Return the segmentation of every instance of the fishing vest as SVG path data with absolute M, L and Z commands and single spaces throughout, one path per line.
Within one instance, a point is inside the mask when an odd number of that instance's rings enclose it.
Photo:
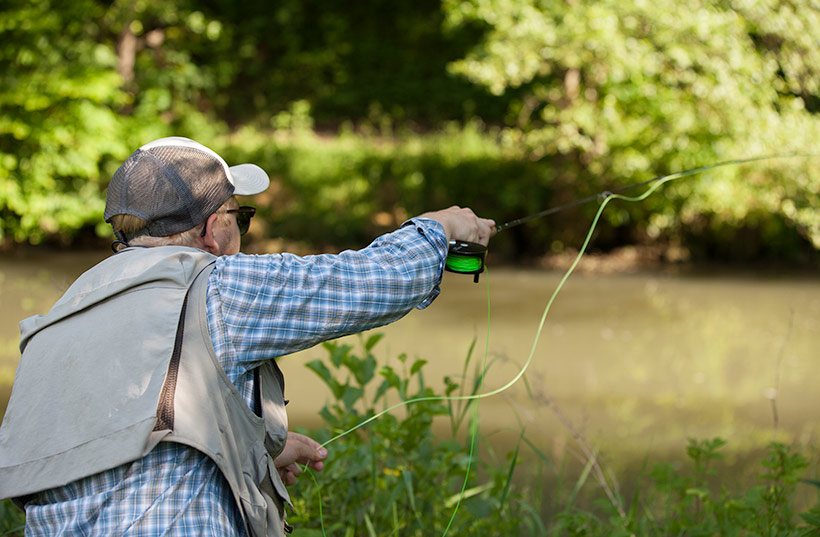
M 182 247 L 130 248 L 110 257 L 81 276 L 45 316 L 37 316 L 21 321 L 21 358 L 0 432 L 0 498 L 15 498 L 19 506 L 34 493 L 55 488 L 146 456 L 160 441 L 178 442 L 196 449 L 213 460 L 226 478 L 250 536 L 283 536 L 285 503 L 291 503 L 273 460 L 283 450 L 287 435 L 283 375 L 273 359 L 256 369 L 255 401 L 259 417 L 246 403 L 217 361 L 207 326 L 206 311 L 207 281 L 216 257 L 200 250 Z

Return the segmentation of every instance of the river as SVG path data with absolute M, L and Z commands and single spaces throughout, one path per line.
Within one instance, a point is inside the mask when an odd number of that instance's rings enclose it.
M 799 445 L 806 452 L 816 452 L 820 438 L 820 351 L 820 277 L 814 275 L 649 271 L 627 274 L 573 274 L 554 303 L 524 378 L 503 393 L 481 400 L 481 432 L 499 446 L 512 445 L 523 426 L 530 441 L 551 458 L 564 457 L 575 433 L 601 450 L 615 467 L 627 468 L 648 454 L 657 459 L 671 453 L 682 454 L 688 438 L 725 437 L 732 453 L 758 451 L 774 438 Z M 399 352 L 426 360 L 425 377 L 431 385 L 441 388 L 444 375 L 458 376 L 471 343 L 476 340 L 474 360 L 482 359 L 486 348 L 493 363 L 484 386 L 485 394 L 514 378 L 527 361 L 545 305 L 562 276 L 561 272 L 492 267 L 477 285 L 468 276 L 445 274 L 441 296 L 426 310 L 412 312 L 396 324 L 377 330 L 387 335 L 373 350 L 382 362 L 396 365 Z M 0 410 L 5 407 L 18 357 L 17 320 L 46 310 L 78 274 L 108 254 L 104 252 L 34 252 L 7 254 L 0 261 Z M 327 353 L 319 347 L 280 359 L 286 377 L 291 425 L 308 427 L 318 425 L 317 413 L 329 393 L 304 364 Z M 358 345 L 359 338 L 349 337 L 350 344 Z

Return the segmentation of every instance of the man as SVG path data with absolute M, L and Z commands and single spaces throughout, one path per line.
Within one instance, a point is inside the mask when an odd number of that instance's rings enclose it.
M 487 244 L 495 224 L 459 207 L 423 214 L 357 252 L 301 257 L 285 254 L 251 256 L 239 254 L 240 235 L 246 231 L 255 209 L 240 206 L 233 196 L 258 194 L 268 188 L 269 178 L 252 163 L 230 167 L 215 152 L 187 138 L 159 139 L 140 148 L 117 170 L 108 188 L 105 217 L 115 230 L 117 253 L 82 275 L 47 314 L 21 322 L 21 360 L 0 434 L 0 497 L 11 497 L 27 511 L 26 535 L 136 535 L 277 536 L 290 529 L 284 521 L 284 506 L 290 502 L 284 484 L 293 483 L 304 465 L 320 471 L 327 453 L 314 440 L 287 431 L 283 377 L 274 359 L 323 341 L 396 321 L 415 307 L 427 307 L 437 295 L 450 238 Z

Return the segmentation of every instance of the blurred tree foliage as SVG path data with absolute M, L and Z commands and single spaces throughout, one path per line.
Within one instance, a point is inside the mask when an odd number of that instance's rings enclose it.
M 413 213 L 441 205 L 469 204 L 501 222 L 604 189 L 718 161 L 771 153 L 816 151 L 820 133 L 820 10 L 815 0 L 643 0 L 580 2 L 553 0 L 279 1 L 161 0 L 6 0 L 0 18 L 0 241 L 23 243 L 108 233 L 100 223 L 107 180 L 120 161 L 146 140 L 169 134 L 192 136 L 234 159 L 253 158 L 272 173 L 275 190 L 260 199 L 273 235 L 327 245 L 352 246 Z M 774 160 L 720 170 L 674 183 L 639 205 L 614 205 L 595 244 L 608 247 L 638 240 L 680 243 L 703 257 L 797 257 L 815 254 L 820 245 L 820 158 Z M 594 206 L 514 230 L 498 246 L 517 253 L 542 253 L 576 243 Z
M 442 32 L 444 17 L 439 0 L 394 1 L 372 0 L 353 2 L 342 0 L 281 0 L 274 3 L 262 1 L 237 3 L 231 0 L 204 0 L 198 7 L 221 25 L 220 47 L 210 46 L 196 50 L 196 61 L 218 71 L 216 92 L 211 99 L 222 115 L 234 121 L 255 122 L 266 127 L 272 112 L 285 109 L 293 102 L 303 100 L 311 103 L 312 115 L 319 124 L 336 125 L 342 119 L 358 120 L 370 114 L 385 114 L 397 121 L 418 123 L 428 127 L 444 120 L 462 120 L 476 114 L 502 118 L 506 103 L 462 78 L 447 76 L 447 64 L 462 57 L 479 36 L 470 24 L 450 32 Z
M 48 238 L 68 239 L 87 226 L 96 226 L 99 233 L 107 233 L 107 226 L 100 224 L 104 207 L 104 189 L 117 164 L 145 140 L 175 132 L 211 134 L 208 118 L 189 103 L 198 96 L 202 78 L 179 40 L 174 48 L 160 49 L 162 38 L 135 38 L 132 31 L 140 26 L 133 1 L 110 4 L 90 0 L 55 2 L 47 0 L 11 0 L 5 3 L 0 22 L 0 239 L 36 243 Z M 172 29 L 179 23 L 175 9 L 164 9 L 161 2 L 151 2 L 138 14 Z
M 87 221 L 87 211 L 102 215 L 100 192 L 104 184 L 100 164 L 109 156 L 125 152 L 116 109 L 124 98 L 115 68 L 116 56 L 111 48 L 99 43 L 99 26 L 85 22 L 100 15 L 100 8 L 95 3 L 82 1 L 66 3 L 61 11 L 52 10 L 48 3 L 19 0 L 3 4 L 6 8 L 0 19 L 0 80 L 0 230 L 0 235 L 9 235 L 15 240 L 37 242 L 45 236 L 76 229 Z
M 521 149 L 527 157 L 561 163 L 558 181 L 569 184 L 574 193 L 602 190 L 616 178 L 619 183 L 629 183 L 713 162 L 769 153 L 817 151 L 820 138 L 818 77 L 820 68 L 820 11 L 816 2 L 768 0 L 623 1 L 567 2 L 560 0 L 445 0 L 448 28 L 479 23 L 487 28 L 486 38 L 463 59 L 451 64 L 450 69 L 502 96 L 514 91 L 502 140 Z M 641 205 L 607 213 L 613 227 L 632 222 L 651 238 L 663 233 L 705 234 L 727 244 L 741 238 L 737 228 L 754 226 L 764 248 L 780 237 L 783 228 L 796 226 L 820 248 L 820 161 L 814 160 L 775 160 L 750 166 L 728 168 L 676 184 Z

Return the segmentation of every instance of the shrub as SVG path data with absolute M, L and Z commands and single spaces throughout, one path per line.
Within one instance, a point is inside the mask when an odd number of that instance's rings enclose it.
M 461 424 L 477 400 L 448 405 L 439 394 L 426 385 L 423 374 L 424 360 L 410 360 L 404 355 L 398 356 L 398 366 L 378 365 L 370 350 L 382 336 L 376 334 L 363 342 L 363 356 L 357 355 L 351 346 L 334 342 L 324 343 L 330 359 L 312 361 L 308 365 L 330 389 L 332 398 L 321 412 L 326 425 L 312 435 L 321 442 L 332 441 L 332 456 L 314 482 L 304 476 L 292 491 L 296 513 L 291 519 L 300 535 L 400 535 L 427 536 L 448 533 L 454 535 L 530 535 L 540 523 L 535 512 L 512 487 L 512 477 L 519 459 L 517 448 L 505 466 L 500 467 L 483 462 L 477 451 L 457 439 Z M 432 426 L 437 417 L 449 419 L 452 435 L 441 440 L 433 433 Z M 470 388 L 449 378 L 446 394 L 477 393 L 481 383 L 473 383 Z M 412 402 L 380 416 L 380 408 L 392 408 L 395 402 Z M 478 433 L 474 421 L 467 427 L 470 439 Z M 351 429 L 376 416 L 374 420 L 359 429 Z

